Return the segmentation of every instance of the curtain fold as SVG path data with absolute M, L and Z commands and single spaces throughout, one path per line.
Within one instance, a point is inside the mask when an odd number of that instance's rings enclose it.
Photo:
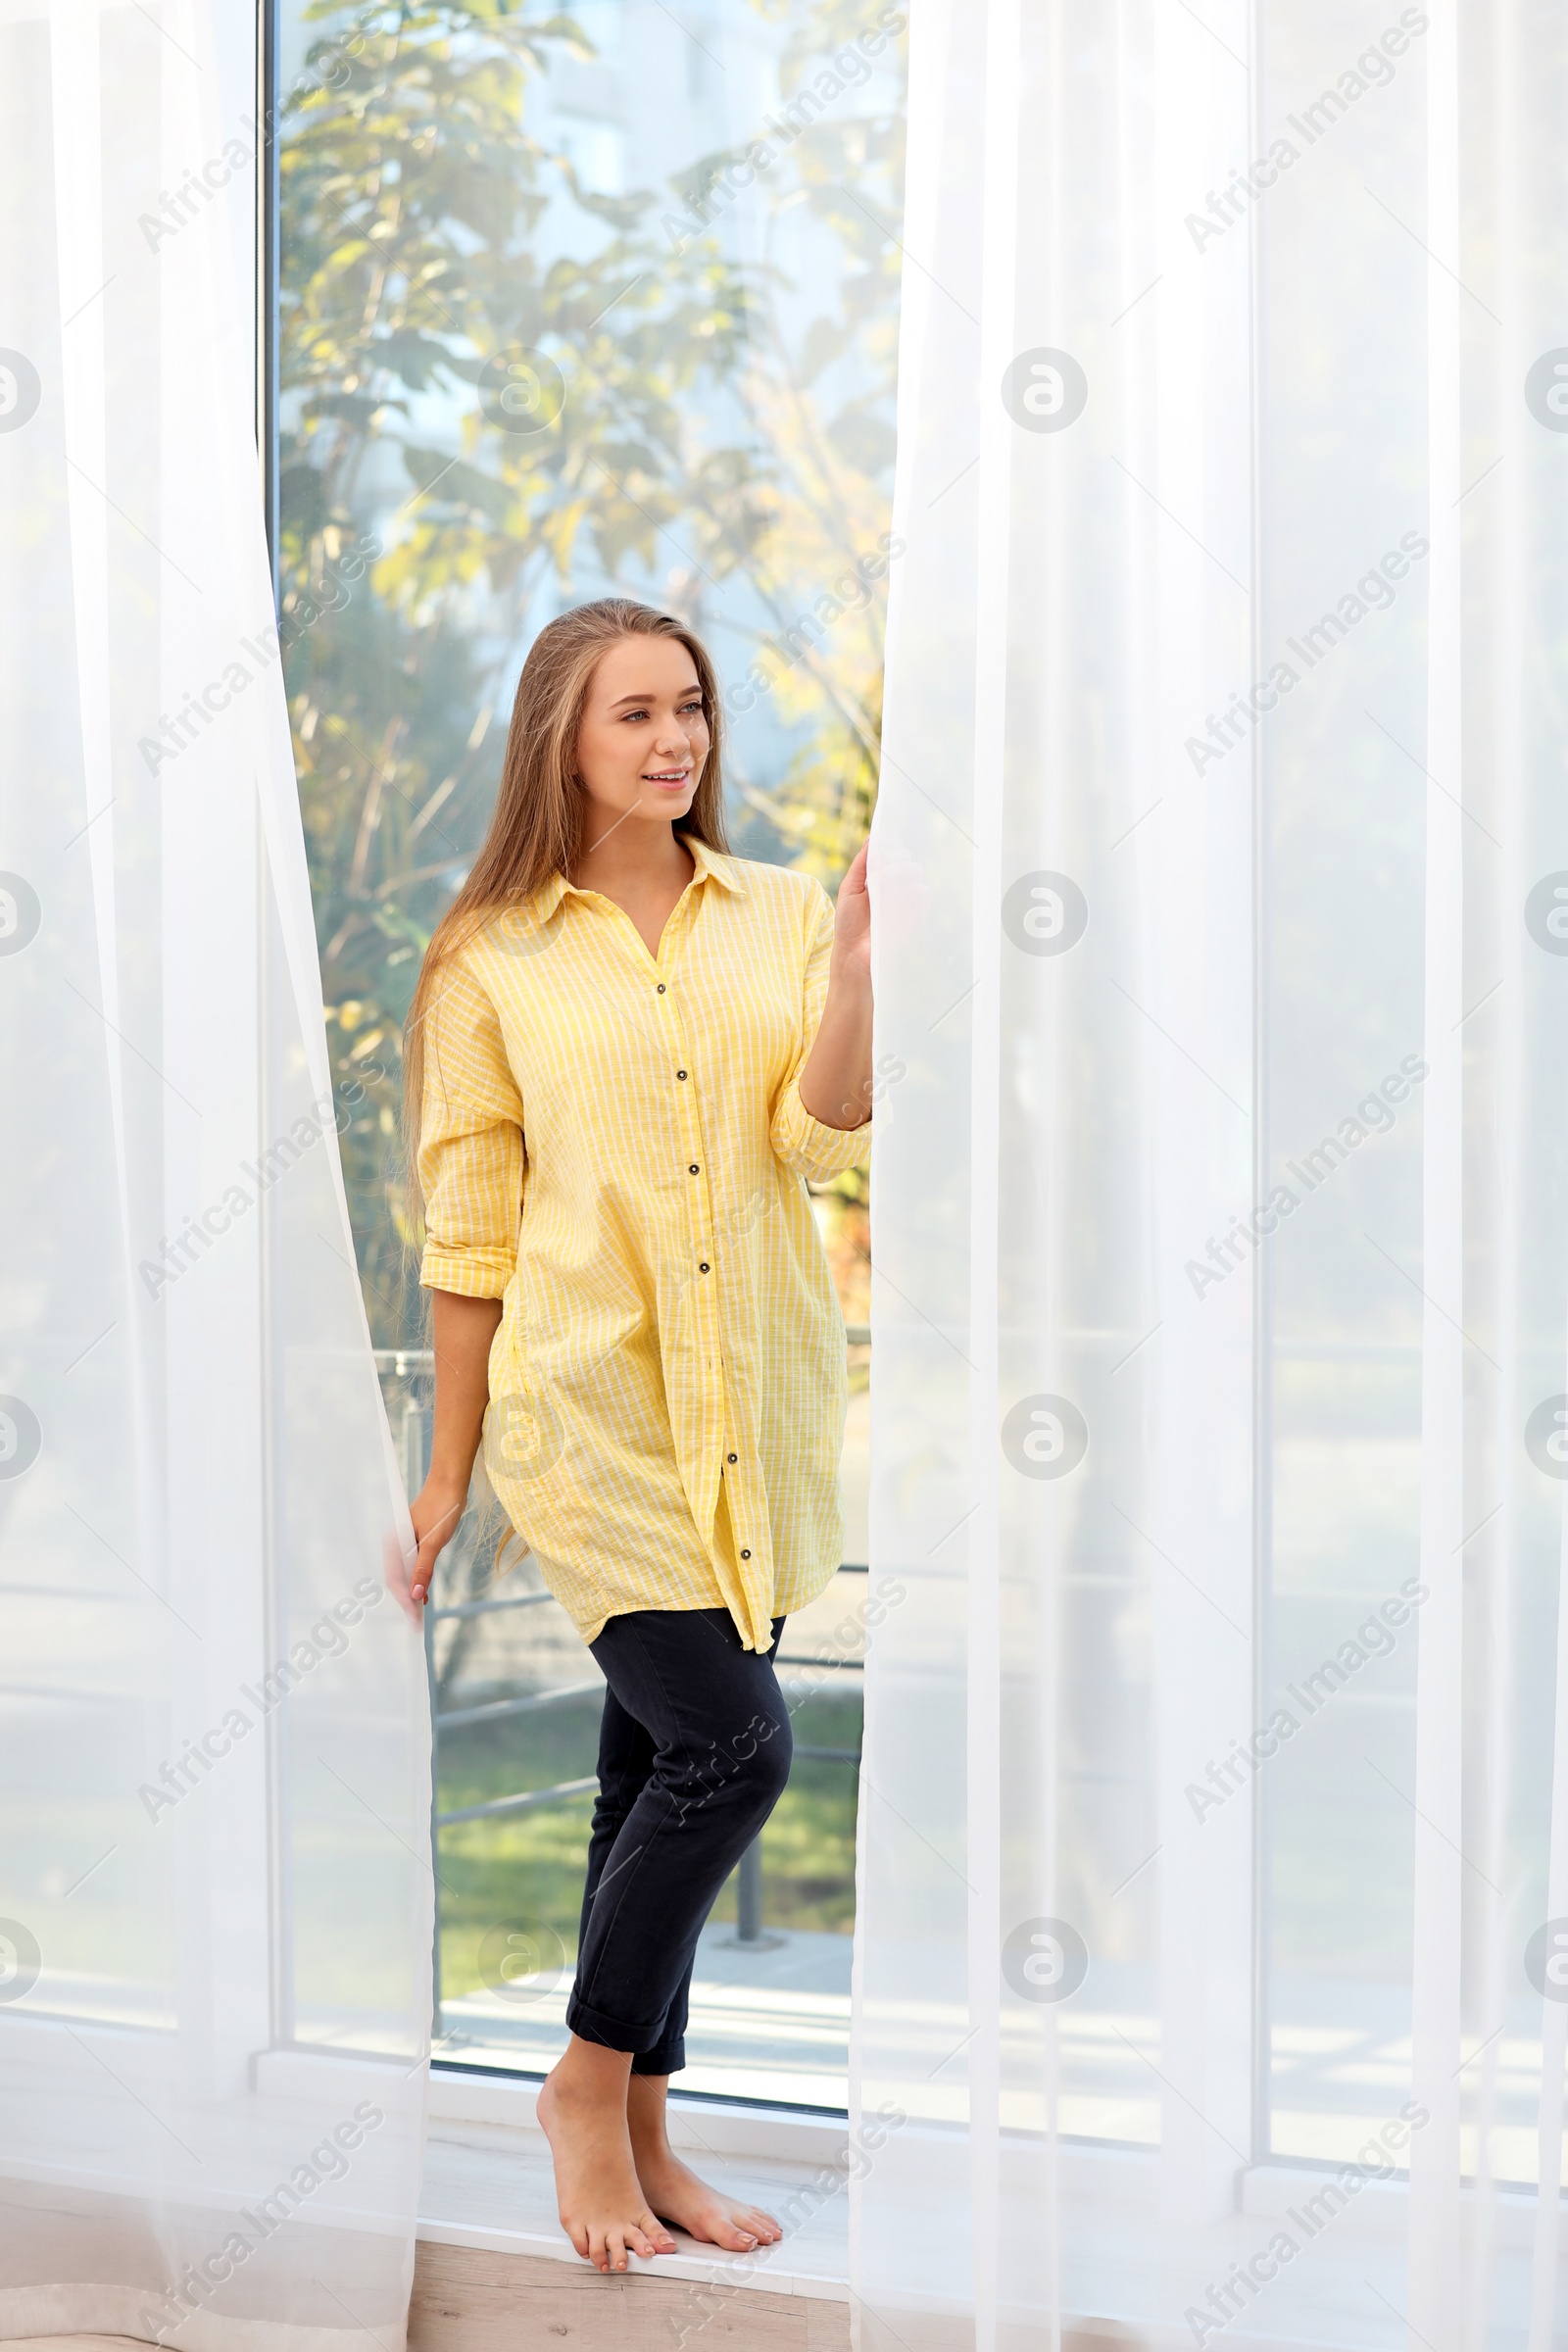
M 1141 2341 L 1546 2347 L 1568 2312 L 1559 2241 L 1568 1894 L 1562 1781 L 1568 943 L 1568 806 L 1560 789 L 1568 333 L 1556 305 L 1568 174 L 1555 125 L 1568 90 L 1568 28 L 1535 0 L 1386 9 L 923 1 L 913 10 L 899 460 L 883 768 L 874 841 L 879 1046 L 904 1071 L 881 1109 L 874 1197 L 872 1591 L 856 1987 L 854 2284 L 861 2349 L 1044 2346 L 1092 2325 Z
M 254 115 L 238 136 L 226 101 L 254 81 L 254 29 L 192 0 L 147 8 L 57 0 L 9 9 L 0 24 L 0 230 L 8 260 L 0 366 L 0 1055 L 7 1114 L 0 1393 L 0 1588 L 6 1616 L 0 1990 L 0 2336 L 101 2330 L 221 2352 L 321 2352 L 357 2333 L 401 2343 L 413 2268 L 431 1949 L 428 1744 L 421 1644 L 387 1590 L 410 1540 L 359 1289 L 336 1142 L 364 1098 L 329 1069 L 308 879 L 271 606 L 255 430 Z

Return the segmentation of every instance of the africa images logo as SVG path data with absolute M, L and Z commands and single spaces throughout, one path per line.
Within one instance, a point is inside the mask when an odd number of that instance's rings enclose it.
M 25 877 L 12 871 L 0 871 L 0 957 L 20 954 L 32 942 L 41 924 L 42 909 L 37 894 Z
M 1003 403 L 1016 425 L 1036 434 L 1067 429 L 1083 413 L 1089 397 L 1088 379 L 1081 365 L 1070 353 L 1051 347 L 1041 347 L 1018 353 L 1004 372 L 1002 385 Z
M 1034 1480 L 1054 1480 L 1067 1475 L 1081 1464 L 1089 1447 L 1089 1429 L 1081 1410 L 1070 1400 L 1054 1394 L 1043 1393 L 1024 1397 L 1009 1410 L 1002 1426 L 1002 1445 L 1007 1459 L 1020 1474 Z
M 33 364 L 23 352 L 8 348 L 0 348 L 0 433 L 15 431 L 25 425 L 36 412 L 41 400 L 41 380 Z
M 1071 1998 L 1087 1979 L 1090 1956 L 1084 1938 L 1070 1923 L 1056 1918 L 1043 1917 L 1024 1921 L 1012 1930 L 1004 1943 L 1002 1961 L 1004 1978 L 1015 1993 L 1032 2003 L 1052 2004 Z
M 42 1429 L 37 1416 L 24 1399 L 10 1395 L 0 1395 L 0 1480 L 20 1477 L 30 1468 L 38 1456 L 42 1444 Z
M 1525 1426 L 1524 1441 L 1527 1453 L 1535 1467 L 1544 1475 L 1558 1481 L 1568 1480 L 1568 1394 L 1557 1394 L 1544 1398 L 1534 1408 Z

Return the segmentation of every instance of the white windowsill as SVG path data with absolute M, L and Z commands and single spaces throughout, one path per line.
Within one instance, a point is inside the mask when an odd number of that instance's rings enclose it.
M 848 2129 L 830 2119 L 677 2097 L 669 2101 L 671 2142 L 716 2186 L 772 2210 L 786 2227 L 781 2245 L 739 2258 L 681 2236 L 679 2253 L 631 2266 L 638 2274 L 841 2301 L 848 2299 Z M 437 2066 L 429 2075 L 425 2170 L 417 2235 L 423 2241 L 581 2264 L 558 2223 L 549 2149 L 535 2117 L 536 2083 Z

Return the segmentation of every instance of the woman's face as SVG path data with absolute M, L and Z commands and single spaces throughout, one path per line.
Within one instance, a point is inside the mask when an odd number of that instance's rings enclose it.
M 668 823 L 689 811 L 710 742 L 696 666 L 688 650 L 678 640 L 638 635 L 621 638 L 603 655 L 592 676 L 577 743 L 577 771 L 596 819 L 589 831 L 602 837 L 607 827 L 626 819 Z

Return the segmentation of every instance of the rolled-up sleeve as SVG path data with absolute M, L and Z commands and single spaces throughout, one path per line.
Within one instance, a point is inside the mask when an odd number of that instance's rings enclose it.
M 807 1110 L 800 1097 L 800 1078 L 815 1041 L 827 996 L 835 912 L 826 893 L 813 884 L 815 907 L 804 959 L 802 1048 L 775 1103 L 771 1125 L 772 1151 L 787 1168 L 812 1182 L 824 1182 L 865 1161 L 871 1138 L 871 1120 L 849 1130 L 828 1126 Z
M 444 970 L 427 1018 L 418 1165 L 426 1235 L 420 1269 L 420 1284 L 428 1289 L 480 1298 L 501 1298 L 515 1268 L 524 1165 L 523 1109 L 493 1003 L 458 959 Z

